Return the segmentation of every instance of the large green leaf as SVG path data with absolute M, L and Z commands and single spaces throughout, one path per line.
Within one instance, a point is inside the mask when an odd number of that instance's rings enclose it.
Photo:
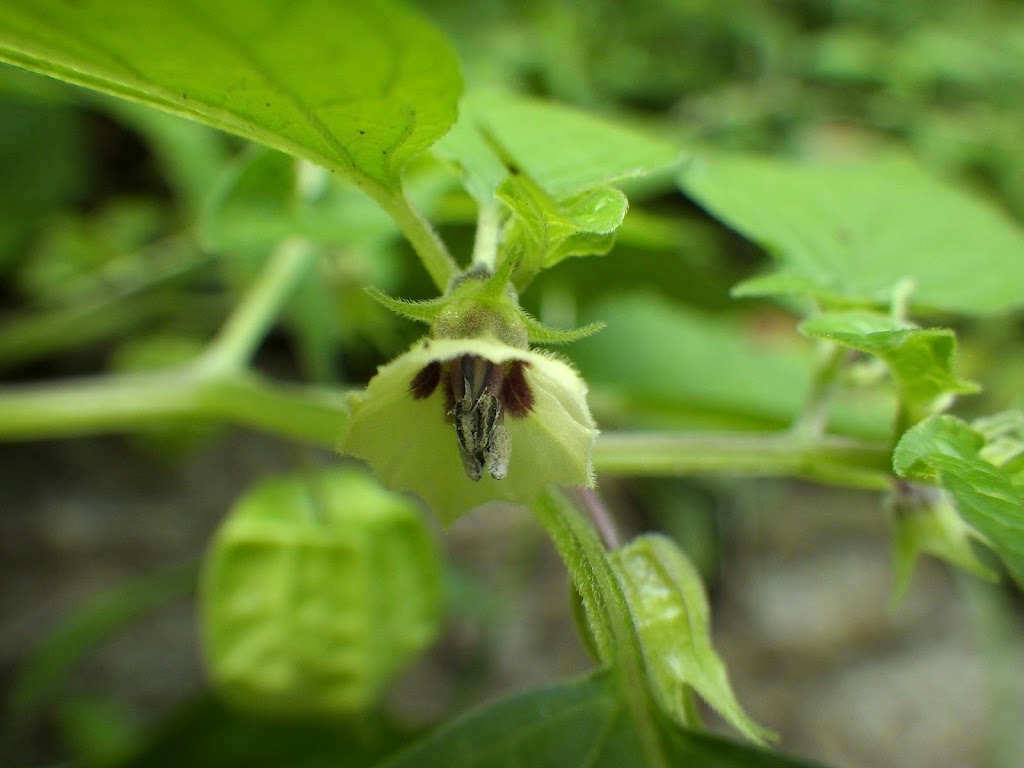
M 717 737 L 680 730 L 661 718 L 658 727 L 663 750 L 659 763 L 646 760 L 624 701 L 619 697 L 610 672 L 603 672 L 578 680 L 509 696 L 448 724 L 378 768 L 564 768 L 571 765 L 592 768 L 645 768 L 649 766 L 697 766 L 704 768 L 809 768 L 811 764 L 759 749 L 732 743 Z
M 1024 305 L 1024 233 L 1004 216 L 983 201 L 933 177 L 902 156 L 884 155 L 846 163 L 802 163 L 742 155 L 714 154 L 689 164 L 678 176 L 682 189 L 717 218 L 767 249 L 777 261 L 781 273 L 738 287 L 741 293 L 806 293 L 830 301 L 880 304 L 889 302 L 895 287 L 908 279 L 913 282 L 912 302 L 914 307 L 982 314 L 1004 312 Z
M 409 9 L 394 1 L 266 0 L 256 3 L 234 0 L 203 3 L 193 0 L 93 0 L 74 4 L 55 0 L 28 0 L 0 5 L 0 59 L 35 71 L 164 109 L 303 157 L 347 176 L 378 197 L 395 191 L 404 162 L 441 136 L 454 121 L 461 84 L 455 55 L 437 30 Z
M 436 152 L 459 165 L 465 174 L 470 191 L 480 200 L 489 202 L 495 190 L 508 173 L 508 163 L 527 175 L 547 193 L 559 199 L 642 175 L 668 171 L 678 164 L 680 150 L 672 143 L 638 130 L 565 106 L 494 91 L 475 91 L 468 94 L 461 107 L 459 120 L 450 132 L 433 148 Z
M 1003 561 L 1018 583 L 1024 584 L 1024 489 L 1014 484 L 1013 477 L 1003 466 L 998 466 L 986 459 L 986 436 L 958 418 L 947 415 L 937 415 L 924 420 L 905 433 L 893 454 L 893 467 L 899 475 L 924 482 L 937 483 L 949 492 L 959 513 L 969 525 L 984 536 L 987 542 Z
M 816 363 L 814 351 L 798 338 L 763 336 L 754 324 L 692 312 L 652 294 L 637 293 L 610 300 L 595 308 L 592 315 L 607 321 L 606 329 L 573 345 L 572 356 L 591 385 L 593 407 L 610 419 L 657 427 L 768 429 L 784 427 L 798 415 L 807 396 Z M 831 431 L 859 437 L 887 437 L 894 413 L 892 400 L 878 391 L 861 390 L 842 393 L 830 412 Z
M 953 330 L 941 328 L 922 329 L 880 313 L 863 310 L 851 310 L 824 313 L 800 325 L 800 331 L 809 336 L 831 340 L 852 348 L 875 355 L 885 361 L 899 389 L 902 402 L 907 409 L 911 424 L 928 415 L 929 410 L 945 404 L 950 394 L 977 392 L 978 388 L 974 383 L 957 377 L 952 371 L 956 349 L 956 338 Z

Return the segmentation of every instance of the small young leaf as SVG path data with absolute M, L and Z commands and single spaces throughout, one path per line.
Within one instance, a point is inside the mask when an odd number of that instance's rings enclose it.
M 723 222 L 769 250 L 785 277 L 781 282 L 755 284 L 760 293 L 770 288 L 790 293 L 802 287 L 804 292 L 829 302 L 889 303 L 891 287 L 910 277 L 914 282 L 913 303 L 917 307 L 980 314 L 1003 313 L 1024 304 L 1019 286 L 1024 283 L 1024 233 L 997 210 L 958 189 L 934 178 L 904 157 L 884 155 L 848 163 L 808 164 L 740 155 L 715 154 L 685 167 L 678 177 L 682 190 Z
M 827 339 L 878 356 L 886 362 L 900 390 L 901 399 L 908 411 L 912 424 L 927 415 L 930 409 L 943 404 L 949 394 L 977 392 L 978 388 L 974 383 L 957 377 L 952 370 L 956 347 L 955 333 L 947 329 L 920 329 L 876 312 L 851 310 L 823 314 L 801 324 L 798 329 L 808 336 Z
M 336 467 L 308 475 L 271 479 L 250 490 L 236 505 L 215 538 L 207 556 L 201 588 L 204 646 L 209 670 L 220 691 L 240 707 L 268 713 L 334 717 L 366 708 L 391 676 L 435 637 L 440 623 L 440 569 L 438 552 L 414 501 L 386 491 L 363 472 L 350 467 Z
M 100 0 L 71 4 L 56 0 L 32 0 L 0 6 L 0 59 L 25 68 L 172 112 L 302 157 L 344 175 L 378 198 L 396 193 L 404 163 L 439 138 L 454 121 L 461 85 L 455 53 L 437 30 L 409 8 L 391 0 L 369 3 L 271 0 L 254 4 L 238 0 L 203 4 L 190 0 Z
M 378 768 L 565 768 L 572 766 L 598 768 L 666 768 L 670 766 L 692 766 L 702 768 L 813 768 L 811 763 L 728 741 L 716 736 L 685 731 L 662 718 L 658 718 L 659 756 L 646 758 L 625 701 L 619 698 L 611 672 L 601 672 L 584 678 L 508 696 L 469 713 L 449 723 L 385 763 Z
M 540 272 L 571 256 L 602 255 L 608 252 L 614 244 L 614 233 L 624 219 L 629 203 L 620 191 L 610 187 L 597 188 L 561 201 L 556 201 L 532 180 L 521 174 L 509 176 L 498 188 L 496 194 L 511 210 L 513 215 L 503 234 L 502 250 L 519 261 L 515 282 L 521 288 Z
M 893 467 L 897 474 L 923 482 L 939 484 L 949 492 L 959 513 L 969 525 L 984 537 L 986 542 L 1000 557 L 1018 583 L 1024 584 L 1024 490 L 1015 485 L 1007 471 L 990 463 L 983 458 L 984 436 L 959 419 L 945 414 L 927 418 L 906 432 L 893 453 Z
M 771 736 L 770 732 L 750 719 L 739 705 L 730 685 L 724 663 L 711 644 L 709 608 L 699 575 L 685 555 L 671 539 L 659 534 L 646 534 L 636 538 L 610 556 L 610 560 L 623 587 L 641 644 L 651 685 L 665 711 L 682 725 L 693 725 L 686 710 L 687 687 L 691 688 L 728 722 L 750 740 L 760 743 Z

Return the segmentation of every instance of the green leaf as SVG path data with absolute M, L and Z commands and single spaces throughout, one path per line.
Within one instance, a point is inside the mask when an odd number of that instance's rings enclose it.
M 623 587 L 635 627 L 640 639 L 650 682 L 664 710 L 682 725 L 693 725 L 687 707 L 688 687 L 692 689 L 729 723 L 750 740 L 760 743 L 771 737 L 771 733 L 748 717 L 737 701 L 730 685 L 724 663 L 711 645 L 710 612 L 699 574 L 673 540 L 661 534 L 640 535 L 610 555 L 610 561 Z
M 939 484 L 949 492 L 961 517 L 985 538 L 986 543 L 998 554 L 1018 583 L 1024 584 L 1024 491 L 1013 483 L 1007 471 L 988 462 L 984 457 L 985 437 L 962 420 L 946 415 L 937 415 L 924 420 L 906 432 L 893 453 L 893 467 L 897 474 L 923 482 Z
M 982 314 L 1005 312 L 1024 304 L 1019 287 L 1024 281 L 1024 235 L 1017 226 L 985 202 L 933 177 L 905 158 L 886 154 L 847 163 L 805 163 L 717 153 L 689 165 L 678 175 L 682 190 L 730 227 L 766 248 L 778 263 L 782 284 L 756 284 L 759 290 L 801 291 L 829 302 L 888 304 L 894 286 L 909 278 L 913 283 L 912 303 L 916 308 Z
M 36 648 L 11 682 L 5 704 L 6 714 L 17 720 L 26 720 L 38 711 L 87 652 L 126 625 L 165 603 L 189 595 L 195 589 L 196 569 L 194 562 L 153 572 L 97 598 L 70 616 Z
M 614 233 L 624 219 L 629 204 L 621 191 L 608 187 L 598 188 L 559 202 L 552 198 L 530 179 L 520 174 L 513 174 L 498 187 L 496 194 L 512 210 L 512 218 L 504 230 L 501 246 L 505 259 L 516 259 L 519 263 L 515 276 L 516 285 L 521 288 L 540 272 L 571 256 L 602 255 L 608 252 L 614 244 Z
M 290 156 L 260 147 L 251 147 L 225 169 L 209 195 L 200 220 L 200 233 L 206 248 L 218 250 L 257 249 L 267 252 L 284 238 L 298 236 L 326 246 L 379 251 L 382 244 L 397 236 L 398 231 L 393 221 L 378 205 L 357 190 L 326 173 L 318 180 L 320 188 L 310 191 L 301 189 L 300 175 L 307 169 L 314 176 L 320 169 L 297 161 Z
M 555 199 L 562 199 L 631 178 L 668 171 L 678 165 L 680 149 L 671 143 L 627 126 L 565 106 L 495 91 L 471 91 L 464 97 L 458 120 L 449 133 L 434 146 L 435 152 L 459 165 L 466 176 L 468 189 L 479 201 L 489 201 L 510 170 L 509 163 Z
M 281 768 L 368 768 L 408 742 L 412 734 L 380 717 L 372 715 L 329 721 L 272 719 L 230 709 L 216 696 L 205 693 L 187 701 L 150 730 L 145 744 L 128 760 L 118 764 L 118 768 Z
M 1024 412 L 1017 410 L 1004 412 L 987 417 L 980 418 L 972 422 L 972 427 L 985 437 L 986 443 L 980 454 L 985 460 L 1003 469 L 1010 477 L 1012 483 L 1019 489 L 1024 491 Z
M 594 307 L 593 316 L 603 318 L 608 326 L 599 334 L 583 340 L 573 347 L 573 358 L 590 384 L 593 406 L 608 418 L 654 428 L 688 428 L 778 429 L 790 424 L 803 407 L 817 361 L 813 348 L 799 336 L 759 331 L 756 317 L 741 319 L 704 315 L 649 293 L 619 295 Z M 830 414 L 829 429 L 833 432 L 868 438 L 887 438 L 895 412 L 890 392 L 864 389 L 839 392 Z
M 949 394 L 977 392 L 979 388 L 972 382 L 957 377 L 952 371 L 956 348 L 956 336 L 950 329 L 921 329 L 879 313 L 859 310 L 825 313 L 801 324 L 798 330 L 809 336 L 831 340 L 852 348 L 878 356 L 886 363 L 899 388 L 901 400 L 907 409 L 911 423 L 915 423 L 935 408 L 946 406 Z
M 454 121 L 461 84 L 455 54 L 438 31 L 406 6 L 387 0 L 372 3 L 270 0 L 256 4 L 235 0 L 204 4 L 191 0 L 95 0 L 85 3 L 66 3 L 59 0 L 34 0 L 0 7 L 0 60 L 77 84 L 164 109 L 302 157 L 350 178 L 376 198 L 392 196 L 400 186 L 400 172 L 407 161 L 441 136 Z
M 439 729 L 378 768 L 564 768 L 571 765 L 592 768 L 635 768 L 683 766 L 706 768 L 810 768 L 811 764 L 757 748 L 731 743 L 719 737 L 680 730 L 660 716 L 657 724 L 663 751 L 658 759 L 645 758 L 626 704 L 617 694 L 613 676 L 607 671 L 576 680 L 509 696 L 469 713 Z
M 384 490 L 365 473 L 350 467 L 334 467 L 305 476 L 283 477 L 261 483 L 239 500 L 215 538 L 207 557 L 201 589 L 204 646 L 209 670 L 220 690 L 240 707 L 269 713 L 338 716 L 367 707 L 394 673 L 435 638 L 440 622 L 440 569 L 438 553 L 415 502 Z

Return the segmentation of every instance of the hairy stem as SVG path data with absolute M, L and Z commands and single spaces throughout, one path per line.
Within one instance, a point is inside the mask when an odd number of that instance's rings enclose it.
M 443 293 L 452 277 L 460 271 L 443 242 L 425 218 L 411 204 L 405 195 L 401 191 L 391 194 L 381 193 L 374 196 L 377 201 L 394 220 L 416 253 L 438 289 Z
M 0 388 L 0 440 L 5 441 L 135 430 L 174 421 L 202 419 L 228 421 L 319 445 L 336 446 L 348 421 L 342 391 L 278 384 L 251 374 L 239 372 L 212 375 L 203 367 L 188 367 L 163 372 L 88 378 L 52 384 L 22 385 Z M 842 486 L 874 490 L 889 490 L 892 480 L 889 452 L 884 445 L 831 436 L 806 441 L 789 433 L 709 433 L 605 432 L 594 447 L 594 465 L 599 474 L 641 476 L 724 474 L 748 476 L 791 476 Z
M 175 423 L 202 420 L 226 421 L 301 440 L 333 446 L 340 437 L 347 422 L 342 393 L 337 391 L 277 384 L 245 372 L 211 375 L 196 366 L 155 373 L 129 374 L 71 380 L 53 384 L 22 385 L 0 388 L 0 440 L 6 441 L 130 431 Z
M 882 445 L 838 437 L 823 437 L 810 441 L 787 433 L 700 433 L 610 432 L 602 434 L 594 448 L 594 464 L 599 473 L 618 475 L 655 476 L 723 473 L 748 476 L 793 476 L 837 485 L 874 490 L 890 489 L 892 477 L 889 451 Z

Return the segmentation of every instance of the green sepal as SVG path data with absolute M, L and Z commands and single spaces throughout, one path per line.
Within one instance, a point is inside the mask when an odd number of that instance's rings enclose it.
M 927 418 L 904 433 L 893 454 L 893 467 L 896 474 L 917 481 L 941 486 L 948 492 L 957 511 L 967 524 L 977 531 L 1000 558 L 1018 583 L 1024 585 L 1024 487 L 1017 473 L 1017 457 L 1012 457 L 1002 464 L 993 464 L 989 441 L 984 433 L 958 418 L 948 415 L 938 415 Z
M 446 297 L 442 297 L 421 301 L 415 301 L 396 298 L 388 295 L 373 287 L 364 288 L 367 294 L 389 310 L 402 317 L 427 324 L 432 323 L 435 317 L 443 310 L 447 303 Z
M 563 344 L 578 341 L 600 331 L 607 325 L 603 322 L 597 321 L 578 328 L 562 330 L 550 328 L 531 316 L 524 312 L 523 318 L 528 336 L 531 342 L 542 344 Z
M 960 517 L 945 495 L 932 488 L 904 482 L 887 502 L 891 515 L 891 547 L 894 577 L 890 605 L 895 606 L 904 596 L 917 561 L 922 554 L 928 554 L 990 581 L 996 581 L 996 573 L 981 561 L 972 546 L 972 540 L 983 541 L 982 537 Z

